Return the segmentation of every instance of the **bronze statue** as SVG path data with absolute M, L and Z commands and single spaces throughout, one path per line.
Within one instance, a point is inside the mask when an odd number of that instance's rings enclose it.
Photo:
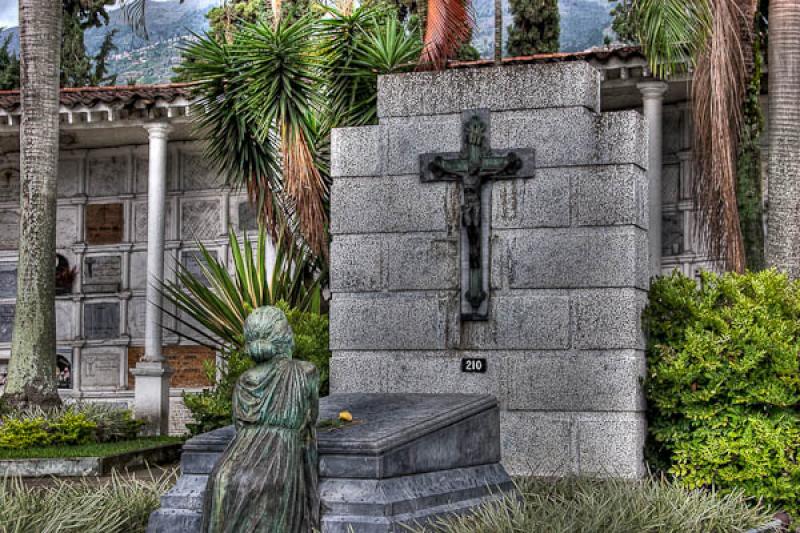
M 206 503 L 206 532 L 211 533 L 307 533 L 319 528 L 318 459 L 315 427 L 318 413 L 318 372 L 312 363 L 292 360 L 294 337 L 283 311 L 266 305 L 254 310 L 244 323 L 245 351 L 258 364 L 240 377 L 233 394 L 233 416 L 238 433 L 211 474 Z

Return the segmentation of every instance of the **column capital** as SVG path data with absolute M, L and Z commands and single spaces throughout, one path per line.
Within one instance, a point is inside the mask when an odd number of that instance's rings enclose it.
M 668 84 L 666 82 L 659 80 L 649 80 L 638 83 L 637 87 L 641 92 L 643 99 L 662 99 L 668 88 Z
M 143 124 L 143 128 L 148 131 L 150 138 L 159 137 L 166 138 L 173 128 L 171 124 L 163 121 L 159 121 L 157 122 L 151 122 Z

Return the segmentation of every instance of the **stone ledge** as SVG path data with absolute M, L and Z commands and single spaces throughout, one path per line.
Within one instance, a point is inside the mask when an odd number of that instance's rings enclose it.
M 457 113 L 465 109 L 485 108 L 494 111 L 502 110 L 561 107 L 584 107 L 597 110 L 599 106 L 601 77 L 599 71 L 586 62 L 564 62 L 556 64 L 522 65 L 426 72 L 381 76 L 378 81 L 378 115 L 381 119 L 388 117 Z
M 114 469 L 118 470 L 143 467 L 149 464 L 164 464 L 174 462 L 180 455 L 182 443 L 170 443 L 142 450 L 137 450 L 104 457 L 96 457 L 25 459 L 0 460 L 0 477 L 9 476 L 32 477 L 44 477 L 49 476 L 66 477 L 102 476 L 109 473 Z

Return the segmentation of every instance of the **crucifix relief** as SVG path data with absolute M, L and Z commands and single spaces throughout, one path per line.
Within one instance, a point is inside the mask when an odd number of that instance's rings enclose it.
M 488 111 L 465 111 L 463 119 L 462 151 L 458 154 L 425 154 L 420 156 L 421 182 L 429 182 L 443 180 L 461 181 L 462 187 L 461 217 L 462 237 L 462 257 L 468 258 L 466 272 L 462 272 L 462 319 L 481 320 L 488 317 L 488 278 L 489 212 L 491 187 L 483 187 L 493 180 L 529 176 L 533 173 L 533 150 L 491 151 L 488 139 Z

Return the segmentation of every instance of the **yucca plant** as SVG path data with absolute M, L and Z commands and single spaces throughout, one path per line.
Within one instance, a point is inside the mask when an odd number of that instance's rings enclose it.
M 269 228 L 276 228 L 285 220 L 303 238 L 314 256 L 327 257 L 329 162 L 327 147 L 330 128 L 371 123 L 376 120 L 377 75 L 385 73 L 412 69 L 421 49 L 419 36 L 398 22 L 396 12 L 392 8 L 372 6 L 345 10 L 319 7 L 302 16 L 240 23 L 231 38 L 205 34 L 184 49 L 184 61 L 179 70 L 182 76 L 196 81 L 195 93 L 198 110 L 194 115 L 201 136 L 207 139 L 207 155 L 232 185 L 246 188 Z
M 262 224 L 258 230 L 256 243 L 252 243 L 245 232 L 241 244 L 233 229 L 229 229 L 229 245 L 233 262 L 232 272 L 228 270 L 224 262 L 198 242 L 199 253 L 197 258 L 201 268 L 201 276 L 196 276 L 181 264 L 176 268 L 176 282 L 168 281 L 161 284 L 161 291 L 165 298 L 175 306 L 174 310 L 164 307 L 164 312 L 184 326 L 185 330 L 165 328 L 172 332 L 219 351 L 237 350 L 243 346 L 243 326 L 246 318 L 255 308 L 284 302 L 292 308 L 319 314 L 321 302 L 321 273 L 315 267 L 316 263 L 307 248 L 287 231 L 279 231 L 275 246 L 275 258 L 271 273 L 266 248 L 268 235 Z

